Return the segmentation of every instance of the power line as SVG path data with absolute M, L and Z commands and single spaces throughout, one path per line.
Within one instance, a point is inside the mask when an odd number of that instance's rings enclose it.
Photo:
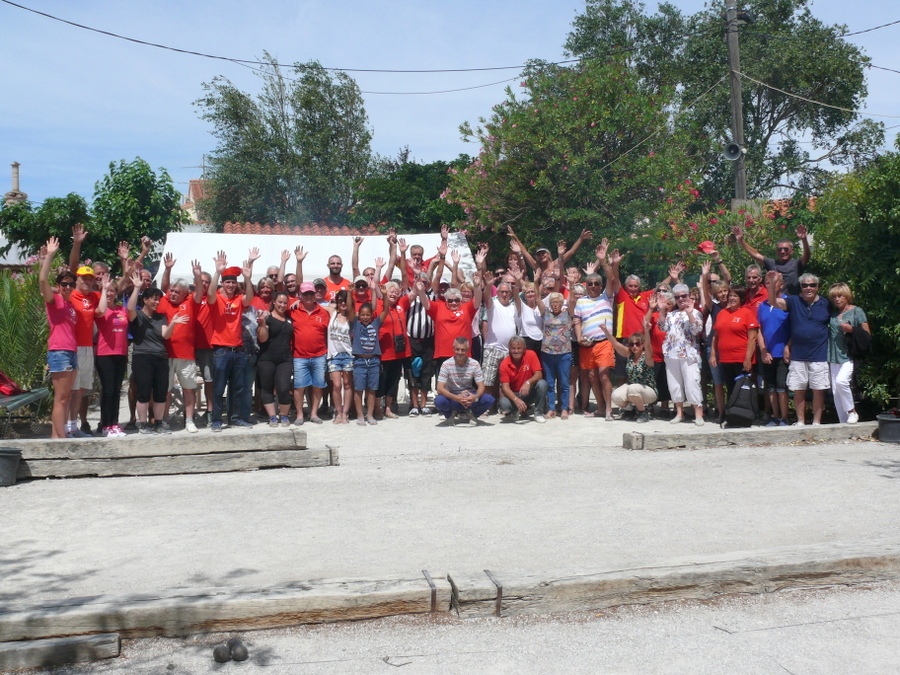
M 789 92 L 756 79 L 742 72 L 737 74 L 746 79 L 759 85 L 786 95 L 812 104 L 869 117 L 881 117 L 893 119 L 900 119 L 900 115 L 892 115 L 873 113 L 867 111 L 851 109 L 833 105 L 807 98 L 800 95 Z

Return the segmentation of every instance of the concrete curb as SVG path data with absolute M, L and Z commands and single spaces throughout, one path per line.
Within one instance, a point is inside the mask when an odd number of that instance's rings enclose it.
M 623 434 L 623 448 L 633 450 L 686 449 L 731 446 L 744 446 L 764 444 L 782 444 L 848 440 L 854 440 L 873 437 L 878 428 L 878 422 L 864 422 L 856 424 L 821 425 L 815 426 L 809 425 L 802 427 L 754 427 L 738 429 L 721 429 L 714 425 L 708 425 L 709 431 L 678 432 L 676 424 L 669 433 L 661 432 L 642 433 L 632 432 Z
M 453 572 L 442 578 L 425 573 L 413 578 L 374 581 L 354 579 L 319 580 L 266 589 L 198 589 L 162 596 L 102 596 L 0 610 L 0 641 L 31 640 L 57 636 L 118 632 L 124 637 L 170 636 L 219 631 L 265 629 L 301 624 L 378 618 L 392 615 L 455 611 L 461 616 L 506 616 L 606 608 L 626 604 L 642 604 L 675 599 L 706 599 L 725 594 L 770 592 L 782 589 L 873 582 L 900 578 L 900 544 L 895 541 L 864 542 L 784 548 L 673 562 L 668 564 L 561 577 L 505 574 L 501 571 Z
M 121 647 L 119 635 L 113 633 L 64 638 L 34 640 L 23 642 L 0 643 L 0 671 L 30 668 L 43 668 L 111 658 L 119 656 Z

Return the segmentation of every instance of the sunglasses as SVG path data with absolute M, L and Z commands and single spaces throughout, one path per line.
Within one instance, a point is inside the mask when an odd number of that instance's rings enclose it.
M 367 289 L 369 285 L 365 284 L 358 284 L 354 287 L 357 289 Z
M 818 283 L 802 283 L 800 284 L 801 288 L 814 288 L 818 287 Z
M 61 282 L 60 281 L 59 286 L 63 288 L 74 288 L 76 284 L 73 282 Z
M 272 274 L 268 275 L 269 278 L 275 280 L 273 279 L 277 279 L 278 275 L 276 274 Z
M 639 347 L 643 346 L 643 343 L 641 342 L 630 342 L 628 343 L 629 347 Z
M 793 249 L 790 247 L 777 247 L 777 251 L 781 252 L 784 251 L 790 251 Z
M 674 298 L 675 300 L 685 299 L 689 297 L 687 294 L 682 294 L 680 295 L 675 295 Z
M 448 299 L 445 301 L 449 304 L 450 303 L 460 303 L 461 301 L 461 299 Z
M 601 282 L 592 281 L 586 283 L 586 286 L 600 286 L 601 284 Z

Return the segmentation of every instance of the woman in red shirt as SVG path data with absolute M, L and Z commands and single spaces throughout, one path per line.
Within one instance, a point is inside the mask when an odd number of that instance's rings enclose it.
M 726 307 L 718 313 L 712 331 L 712 343 L 709 361 L 712 367 L 720 366 L 729 398 L 735 383 L 735 379 L 743 373 L 750 373 L 754 365 L 759 327 L 755 310 L 743 306 L 746 293 L 743 288 L 729 288 Z

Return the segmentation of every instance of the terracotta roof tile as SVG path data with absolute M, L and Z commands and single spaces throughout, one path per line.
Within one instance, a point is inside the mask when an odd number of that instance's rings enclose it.
M 378 234 L 377 228 L 373 225 L 368 225 L 362 228 L 355 228 L 344 225 L 338 225 L 322 223 L 311 223 L 301 226 L 292 226 L 279 223 L 265 225 L 258 223 L 235 223 L 229 222 L 224 225 L 223 232 L 227 234 L 281 235 L 298 236 L 372 236 Z

